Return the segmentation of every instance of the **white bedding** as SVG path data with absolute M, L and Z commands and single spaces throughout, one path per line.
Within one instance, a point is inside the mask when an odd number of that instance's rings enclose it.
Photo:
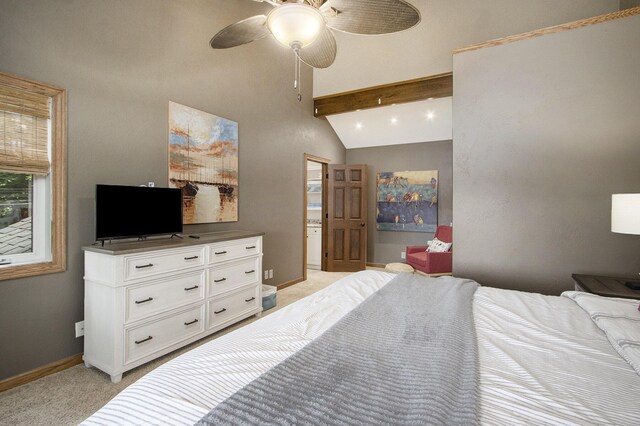
M 640 313 L 638 307 L 638 301 L 634 300 L 601 297 L 588 293 L 571 291 L 561 294 L 573 300 L 590 316 L 595 324 L 604 332 L 614 349 L 633 367 L 636 372 L 640 375 Z
M 615 351 L 587 314 L 570 299 L 480 287 L 474 299 L 474 315 L 479 343 L 480 387 L 479 417 L 483 424 L 640 424 L 640 407 L 636 401 L 640 391 L 640 377 Z M 396 275 L 377 271 L 366 271 L 351 275 L 310 296 L 244 327 L 201 346 L 163 365 L 131 385 L 82 424 L 193 424 L 224 399 L 313 340 L 373 293 L 388 283 Z
M 483 424 L 549 424 L 640 425 L 640 407 L 637 397 L 640 391 L 640 377 L 615 351 L 604 334 L 584 311 L 568 298 L 480 287 L 474 299 L 474 316 L 479 344 L 480 386 L 480 419 Z

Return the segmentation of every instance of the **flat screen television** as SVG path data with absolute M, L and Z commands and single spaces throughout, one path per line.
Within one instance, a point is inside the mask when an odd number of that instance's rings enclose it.
M 96 196 L 95 200 L 96 208 L 96 241 L 124 238 L 143 237 L 157 235 L 168 235 L 182 233 L 183 228 L 182 205 L 182 193 L 181 189 L 132 186 L 109 185 L 100 184 L 96 186 Z

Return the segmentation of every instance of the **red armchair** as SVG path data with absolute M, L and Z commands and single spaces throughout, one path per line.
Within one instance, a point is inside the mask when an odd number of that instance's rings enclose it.
M 452 251 L 444 252 L 426 252 L 427 246 L 406 246 L 406 263 L 417 270 L 426 274 L 443 274 L 452 272 Z M 452 243 L 452 227 L 441 225 L 436 228 L 435 238 L 448 243 Z

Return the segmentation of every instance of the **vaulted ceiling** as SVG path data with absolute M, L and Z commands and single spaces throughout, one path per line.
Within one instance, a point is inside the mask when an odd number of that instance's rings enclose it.
M 466 0 L 453 2 L 446 0 L 407 0 L 420 10 L 422 21 L 415 27 L 403 32 L 381 36 L 359 36 L 336 32 L 338 51 L 335 63 L 330 68 L 314 70 L 314 98 L 375 86 L 452 72 L 452 50 L 463 46 L 620 10 L 620 1 L 616 0 L 499 0 Z M 411 104 L 390 106 L 385 104 L 381 109 L 367 109 L 327 117 L 346 148 L 444 140 L 451 138 L 451 101 L 435 99 L 436 102 L 422 101 Z M 435 111 L 436 118 L 428 122 L 423 120 L 430 109 Z

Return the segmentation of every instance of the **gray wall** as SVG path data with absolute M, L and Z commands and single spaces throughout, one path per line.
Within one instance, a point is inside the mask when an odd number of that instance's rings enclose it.
M 454 146 L 453 150 L 454 194 L 454 275 L 474 278 L 484 285 L 555 294 L 572 287 L 571 273 L 637 274 L 640 269 L 640 236 L 616 234 L 610 232 L 610 201 L 612 193 L 640 192 L 640 77 L 640 15 L 504 45 L 454 55 Z
M 401 251 L 404 251 L 407 245 L 425 245 L 428 240 L 433 238 L 433 233 L 380 231 L 376 230 L 376 194 L 375 175 L 380 172 L 414 170 L 439 170 L 438 223 L 448 225 L 452 222 L 452 141 L 440 141 L 423 143 L 367 148 L 351 149 L 347 150 L 346 158 L 348 164 L 367 164 L 368 168 L 368 238 L 367 261 L 373 263 L 385 263 L 401 261 Z
M 626 9 L 634 7 L 639 7 L 640 5 L 640 0 L 620 0 L 620 10 Z
M 302 206 L 303 152 L 308 152 L 340 163 L 345 161 L 345 150 L 326 121 L 313 118 L 311 69 L 303 68 L 304 101 L 300 104 L 292 87 L 293 54 L 269 39 L 231 50 L 213 51 L 207 44 L 214 33 L 228 24 L 269 9 L 266 5 L 248 1 L 198 0 L 156 1 L 152 0 L 120 1 L 112 0 L 53 1 L 2 0 L 0 10 L 0 70 L 68 88 L 68 272 L 0 283 L 0 380 L 82 351 L 82 338 L 74 339 L 74 323 L 83 318 L 83 260 L 81 247 L 93 242 L 94 189 L 96 183 L 141 184 L 154 180 L 158 186 L 167 186 L 168 101 L 171 100 L 239 122 L 240 199 L 238 223 L 189 226 L 185 232 L 200 232 L 232 229 L 265 230 L 263 267 L 275 269 L 271 285 L 302 277 Z

